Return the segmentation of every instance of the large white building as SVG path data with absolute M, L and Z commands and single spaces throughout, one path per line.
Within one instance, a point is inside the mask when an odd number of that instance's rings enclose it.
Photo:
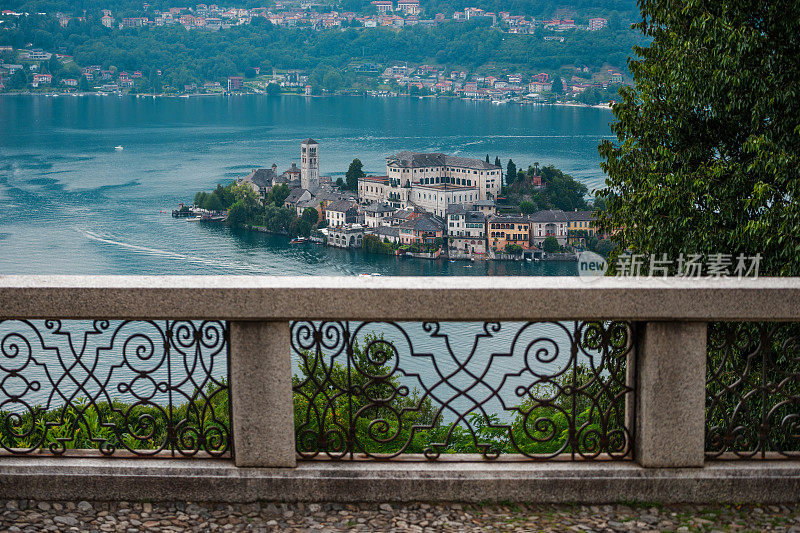
M 362 202 L 386 202 L 394 207 L 403 209 L 414 206 L 444 218 L 448 204 L 473 204 L 481 200 L 493 200 L 499 195 L 501 188 L 501 168 L 479 159 L 472 159 L 437 153 L 421 153 L 404 151 L 387 158 L 387 175 L 382 177 L 369 177 L 359 180 L 359 197 Z

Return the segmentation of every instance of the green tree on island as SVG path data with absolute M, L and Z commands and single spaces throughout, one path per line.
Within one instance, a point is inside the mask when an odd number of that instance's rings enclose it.
M 535 203 L 528 201 L 522 201 L 519 206 L 522 214 L 531 214 L 537 211 L 537 207 Z
M 513 184 L 515 180 L 517 175 L 517 171 L 516 166 L 513 161 L 514 160 L 509 159 L 507 166 L 506 175 L 506 184 L 509 185 Z
M 553 208 L 568 211 L 589 209 L 586 200 L 586 196 L 588 193 L 588 188 L 583 184 L 574 179 L 574 178 L 551 165 L 541 169 L 542 182 L 547 185 L 542 193 L 546 199 L 546 203 Z
M 556 238 L 552 236 L 548 236 L 542 243 L 542 248 L 544 252 L 549 253 L 554 253 L 558 252 L 561 248 Z
M 616 142 L 604 141 L 600 146 L 607 186 L 597 196 L 606 203 L 599 220 L 602 231 L 617 230 L 613 237 L 620 250 L 677 258 L 680 253 L 761 255 L 760 274 L 800 275 L 800 115 L 800 65 L 797 42 L 800 37 L 800 2 L 725 2 L 683 1 L 679 9 L 666 0 L 641 1 L 642 21 L 636 25 L 653 43 L 636 51 L 640 58 L 629 63 L 636 86 L 620 89 L 622 101 L 614 106 Z
M 366 176 L 362 169 L 363 166 L 360 160 L 356 157 L 350 164 L 345 176 L 347 189 L 355 191 L 358 189 L 358 180 Z
M 319 212 L 315 209 L 311 207 L 306 207 L 303 211 L 301 219 L 306 222 L 307 222 L 311 225 L 316 225 L 319 220 Z

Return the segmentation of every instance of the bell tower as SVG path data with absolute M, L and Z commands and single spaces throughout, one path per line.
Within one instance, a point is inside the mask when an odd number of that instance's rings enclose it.
M 319 189 L 319 143 L 310 138 L 301 143 L 301 187 L 309 191 L 313 194 Z

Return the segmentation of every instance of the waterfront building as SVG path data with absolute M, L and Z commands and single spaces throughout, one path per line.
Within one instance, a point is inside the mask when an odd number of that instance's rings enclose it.
M 479 159 L 466 158 L 437 153 L 421 153 L 404 151 L 387 158 L 387 176 L 379 180 L 365 178 L 359 181 L 359 192 L 362 200 L 384 202 L 401 209 L 416 207 L 443 218 L 448 205 L 455 203 L 465 203 L 472 204 L 480 200 L 493 199 L 499 194 L 501 187 L 501 171 L 499 167 Z
M 391 243 L 400 243 L 399 231 L 399 227 L 380 226 L 367 230 L 371 233 L 381 239 L 381 241 L 387 241 Z
M 349 226 L 339 226 L 326 228 L 327 235 L 328 239 L 327 244 L 331 246 L 343 248 L 361 248 L 364 234 L 364 228 L 359 225 L 351 225 Z
M 300 187 L 314 193 L 319 189 L 319 143 L 310 138 L 301 143 L 301 180 Z
M 419 13 L 420 9 L 419 0 L 398 0 L 397 7 L 399 11 L 402 11 L 410 15 L 415 15 Z
M 572 245 L 585 245 L 587 238 L 595 235 L 596 231 L 594 213 L 591 211 L 579 211 L 578 210 L 565 212 L 568 222 L 567 228 L 568 234 L 568 243 Z
M 354 203 L 348 200 L 339 200 L 328 205 L 325 210 L 325 217 L 328 222 L 328 227 L 338 227 L 353 224 L 355 224 L 357 220 L 357 211 Z
M 422 214 L 414 209 L 401 209 L 392 214 L 390 220 L 390 226 L 398 226 L 402 224 L 407 221 L 420 216 Z
M 487 235 L 489 243 L 493 251 L 499 252 L 503 252 L 508 245 L 516 245 L 520 246 L 524 249 L 530 249 L 532 221 L 529 217 L 518 216 L 496 215 L 489 218 L 487 225 Z
M 387 226 L 391 225 L 391 217 L 396 210 L 397 209 L 384 203 L 374 203 L 364 208 L 364 222 L 367 227 L 372 227 Z
M 400 243 L 408 245 L 415 244 L 435 244 L 435 238 L 443 238 L 445 226 L 443 221 L 437 217 L 427 215 L 416 217 L 406 221 L 398 226 Z
M 458 254 L 470 255 L 479 254 L 485 254 L 487 250 L 486 229 L 486 218 L 481 211 L 467 209 L 458 203 L 448 206 L 446 221 L 447 225 L 448 244 L 451 255 Z
M 33 75 L 33 85 L 44 84 L 50 84 L 52 80 L 52 76 L 49 74 L 44 74 L 38 73 Z
M 23 65 L 19 64 L 7 64 L 5 63 L 1 65 L 0 64 L 0 68 L 7 70 L 9 75 L 13 75 L 16 71 L 24 69 Z
M 241 90 L 243 88 L 243 84 L 244 78 L 239 76 L 228 77 L 227 84 L 227 88 L 228 92 L 232 92 Z
M 532 226 L 531 233 L 533 242 L 539 244 L 548 237 L 555 237 L 562 246 L 567 243 L 568 233 L 569 219 L 564 211 L 560 210 L 545 210 L 534 213 L 531 217 Z
M 325 216 L 324 211 L 324 207 L 321 201 L 317 198 L 312 197 L 310 200 L 302 201 L 299 202 L 296 207 L 296 216 L 301 217 L 307 208 L 311 208 L 317 211 L 317 222 L 323 220 Z

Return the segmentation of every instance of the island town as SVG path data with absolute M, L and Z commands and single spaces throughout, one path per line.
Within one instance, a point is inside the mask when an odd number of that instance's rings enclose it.
M 404 151 L 386 157 L 386 173 L 382 175 L 365 175 L 357 158 L 351 165 L 345 180 L 320 175 L 321 146 L 310 137 L 300 143 L 299 167 L 295 161 L 281 173 L 276 163 L 267 168 L 257 168 L 211 193 L 198 192 L 193 206 L 182 205 L 172 215 L 194 221 L 226 220 L 229 225 L 255 231 L 286 234 L 293 244 L 314 243 L 349 249 L 362 248 L 364 252 L 432 259 L 447 258 L 451 260 L 574 260 L 574 250 L 597 249 L 605 236 L 598 234 L 592 209 L 532 209 L 536 204 L 524 199 L 515 206 L 504 194 L 522 190 L 538 193 L 547 189 L 548 184 L 536 167 L 517 173 L 512 161 L 504 172 L 497 158 L 494 162 L 445 154 Z

